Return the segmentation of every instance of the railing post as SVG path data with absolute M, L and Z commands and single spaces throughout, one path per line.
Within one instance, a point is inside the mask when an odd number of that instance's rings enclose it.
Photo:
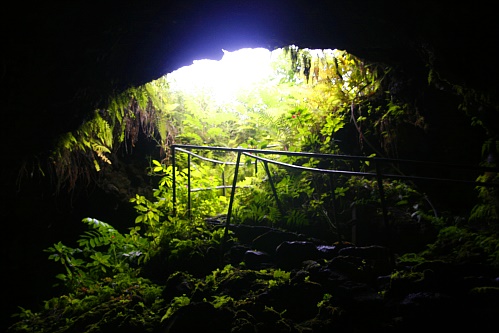
M 330 173 L 329 176 L 329 181 L 331 189 L 332 201 L 333 214 L 334 228 L 336 228 L 337 233 L 338 237 L 338 241 L 343 241 L 343 236 L 339 224 L 338 226 L 337 211 L 337 202 L 335 193 L 336 185 L 336 175 Z
M 255 159 L 255 170 L 254 168 L 255 176 L 256 176 L 258 172 L 258 159 Z M 256 152 L 255 155 L 256 156 L 257 156 Z
M 383 224 L 385 228 L 385 231 L 387 231 L 388 223 L 388 215 L 386 202 L 383 184 L 383 177 L 379 163 L 377 159 L 374 159 L 376 171 L 377 184 L 378 186 L 380 199 L 382 207 L 383 220 Z
M 275 188 L 267 162 L 265 161 L 263 161 L 264 166 L 266 171 L 272 191 L 276 200 L 276 203 L 280 212 L 282 217 L 284 216 L 284 211 L 279 200 L 276 189 Z
M 228 236 L 229 227 L 232 213 L 232 209 L 235 193 L 237 182 L 238 173 L 241 155 L 241 151 L 238 151 L 234 174 L 233 179 L 232 189 L 229 204 L 228 211 L 226 221 L 225 230 L 223 239 L 222 248 L 225 244 Z
M 176 168 L 176 152 L 175 147 L 173 144 L 171 148 L 172 154 L 172 197 L 173 211 L 173 215 L 176 216 Z
M 187 202 L 188 218 L 191 219 L 191 175 L 191 156 L 192 155 L 188 154 L 187 169 L 187 176 L 188 180 L 187 189 L 187 194 L 188 198 Z
M 225 174 L 224 170 L 225 168 L 225 164 L 224 167 L 222 170 L 222 175 L 221 173 L 222 181 L 222 195 L 224 196 L 226 195 L 225 184 Z

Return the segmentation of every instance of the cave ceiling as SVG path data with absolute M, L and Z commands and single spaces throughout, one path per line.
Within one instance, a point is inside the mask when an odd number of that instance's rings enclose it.
M 428 57 L 428 51 L 434 57 L 437 68 L 449 79 L 485 89 L 497 89 L 496 45 L 498 34 L 496 21 L 492 10 L 476 1 L 470 5 L 454 2 L 451 6 L 437 1 L 307 1 L 301 0 L 279 1 L 206 1 L 185 0 L 181 1 L 66 1 L 40 2 L 28 6 L 21 2 L 12 4 L 11 10 L 2 12 L 3 36 L 2 68 L 4 125 L 2 142 L 11 142 L 6 152 L 17 159 L 47 149 L 59 134 L 76 128 L 96 107 L 101 106 L 109 95 L 135 85 L 141 85 L 201 58 L 221 59 L 222 48 L 230 51 L 245 47 L 264 47 L 272 49 L 293 44 L 303 48 L 334 48 L 343 49 L 366 60 L 386 63 L 415 72 L 424 68 L 423 58 Z

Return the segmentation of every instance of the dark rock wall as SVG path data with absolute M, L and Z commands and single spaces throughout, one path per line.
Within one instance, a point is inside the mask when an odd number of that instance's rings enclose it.
M 84 1 L 40 3 L 27 6 L 15 3 L 10 11 L 3 11 L 3 29 L 2 76 L 5 112 L 11 125 L 2 131 L 5 139 L 15 140 L 16 145 L 8 151 L 22 156 L 48 148 L 57 135 L 77 127 L 96 106 L 105 104 L 107 96 L 114 91 L 120 91 L 131 85 L 143 84 L 200 58 L 220 59 L 222 55 L 222 48 L 233 50 L 243 47 L 281 47 L 291 44 L 312 48 L 339 48 L 371 61 L 378 61 L 399 66 L 411 75 L 426 71 L 421 58 L 429 51 L 435 55 L 434 63 L 445 77 L 455 82 L 487 89 L 496 88 L 496 68 L 493 64 L 497 52 L 493 46 L 498 36 L 497 25 L 491 9 L 477 1 L 473 5 L 453 3 L 450 7 L 437 1 L 306 1 L 302 0 L 280 1 L 204 1 L 189 0 L 180 2 L 166 1 L 150 1 L 146 3 L 129 1 L 107 1 L 98 5 Z

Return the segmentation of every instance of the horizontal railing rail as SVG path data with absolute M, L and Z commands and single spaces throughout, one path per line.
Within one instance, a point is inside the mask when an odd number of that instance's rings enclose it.
M 188 183 L 188 211 L 190 211 L 191 192 L 203 190 L 232 188 L 226 222 L 226 234 L 231 220 L 231 215 L 237 181 L 239 166 L 246 164 L 240 162 L 242 155 L 255 159 L 254 165 L 258 161 L 263 163 L 275 198 L 279 209 L 282 213 L 282 208 L 267 164 L 272 164 L 286 168 L 304 171 L 334 175 L 361 176 L 376 178 L 381 202 L 384 223 L 386 226 L 388 215 L 384 195 L 383 178 L 439 182 L 450 182 L 489 187 L 499 187 L 499 183 L 476 181 L 477 180 L 434 177 L 428 176 L 397 174 L 382 172 L 382 166 L 389 165 L 398 172 L 398 165 L 404 164 L 412 166 L 421 166 L 434 168 L 442 168 L 446 170 L 471 170 L 478 173 L 491 172 L 499 173 L 499 168 L 492 167 L 454 164 L 413 160 L 358 156 L 303 152 L 284 151 L 265 149 L 237 148 L 173 144 L 172 149 L 172 168 L 176 171 L 176 151 L 186 153 L 188 157 L 187 177 Z M 225 180 L 222 174 L 223 185 L 199 189 L 191 189 L 190 182 L 190 170 L 191 156 L 213 163 L 235 166 L 232 185 L 225 185 Z M 374 167 L 372 172 L 317 168 L 291 164 L 260 156 L 260 154 L 267 155 L 281 155 L 345 161 L 355 161 L 373 163 Z M 192 150 L 221 151 L 237 153 L 236 162 L 218 160 L 202 156 L 191 151 Z M 174 211 L 176 215 L 176 185 L 175 172 L 173 172 L 173 182 L 172 193 Z

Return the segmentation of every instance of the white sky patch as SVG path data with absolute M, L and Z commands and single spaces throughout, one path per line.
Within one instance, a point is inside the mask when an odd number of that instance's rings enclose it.
M 172 89 L 183 91 L 189 94 L 209 93 L 218 103 L 222 103 L 232 101 L 235 97 L 238 91 L 248 89 L 263 79 L 268 77 L 273 73 L 270 64 L 272 59 L 272 55 L 271 51 L 261 48 L 255 49 L 243 49 L 232 52 L 224 51 L 224 56 L 220 61 L 212 60 L 195 60 L 192 65 L 183 67 L 167 75 L 167 79 Z

